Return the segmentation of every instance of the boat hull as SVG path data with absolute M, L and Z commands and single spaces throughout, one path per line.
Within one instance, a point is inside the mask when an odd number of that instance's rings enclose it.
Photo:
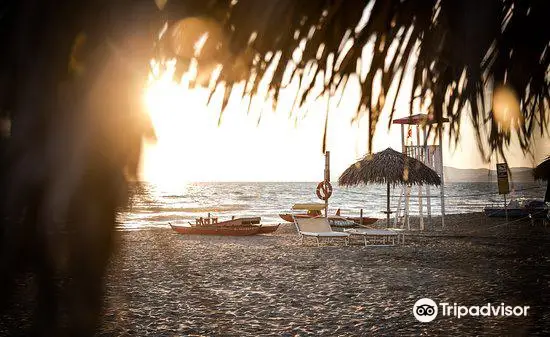
M 379 220 L 377 219 L 379 218 L 366 217 L 362 217 L 362 221 L 361 222 L 361 217 L 345 217 L 347 220 L 352 221 L 358 225 L 362 224 L 363 225 L 369 225 L 374 223 Z
M 292 215 L 293 214 L 287 213 L 283 213 L 285 214 L 279 214 L 280 218 L 288 222 L 294 222 Z M 296 214 L 295 217 L 300 218 L 307 218 L 312 217 L 306 214 Z
M 485 207 L 484 211 L 487 217 L 500 217 L 500 218 L 508 216 L 508 218 L 520 218 L 532 216 L 532 218 L 538 218 L 536 219 L 546 218 L 548 214 L 548 209 L 537 209 L 515 208 L 510 208 L 506 210 L 504 208 L 490 207 Z
M 259 234 L 261 227 L 252 225 L 250 226 L 189 226 L 177 226 L 170 224 L 171 228 L 175 231 L 180 234 L 189 235 L 207 235 L 230 236 L 247 236 L 252 235 Z
M 354 222 L 357 225 L 361 224 L 361 217 L 351 217 L 333 216 L 329 216 L 329 221 L 339 221 L 346 220 Z M 366 217 L 362 217 L 363 221 L 362 223 L 363 225 L 367 225 L 372 224 L 378 220 L 377 218 Z M 284 220 L 288 222 L 293 222 L 292 214 L 288 213 L 283 213 L 285 214 L 279 214 L 280 217 Z M 298 218 L 307 218 L 312 217 L 312 216 L 305 214 L 296 214 L 295 216 Z
M 261 219 L 260 217 L 251 217 L 247 218 L 239 218 L 223 221 L 206 224 L 200 226 L 207 226 L 228 227 L 243 227 L 255 225 L 260 225 Z M 190 224 L 191 226 L 195 226 L 195 224 Z
M 260 229 L 259 230 L 258 234 L 267 234 L 275 232 L 278 229 L 279 225 L 277 224 L 275 225 L 262 225 L 256 226 Z

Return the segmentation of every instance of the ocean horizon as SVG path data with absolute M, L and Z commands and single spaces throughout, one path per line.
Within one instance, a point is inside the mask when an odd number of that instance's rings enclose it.
M 323 202 L 314 195 L 317 182 L 198 182 L 188 183 L 178 188 L 168 188 L 146 182 L 135 182 L 130 184 L 130 202 L 128 207 L 120 213 L 118 219 L 119 229 L 140 229 L 160 227 L 168 227 L 168 222 L 185 223 L 198 217 L 205 216 L 209 213 L 222 219 L 228 219 L 232 217 L 261 216 L 264 223 L 276 223 L 284 221 L 277 214 L 288 212 L 293 204 L 301 202 Z M 329 201 L 329 214 L 334 214 L 339 208 L 342 215 L 358 216 L 362 208 L 365 216 L 384 218 L 382 211 L 386 209 L 386 185 L 371 185 L 343 188 L 333 183 L 334 190 Z M 445 182 L 445 214 L 456 214 L 482 212 L 486 205 L 496 203 L 503 205 L 504 197 L 498 194 L 496 183 L 482 182 Z M 546 185 L 532 182 L 530 183 L 512 183 L 510 194 L 506 196 L 507 200 L 526 198 L 543 199 Z M 436 187 L 430 187 L 431 215 L 436 216 L 441 214 L 440 189 Z M 410 202 L 410 215 L 419 215 L 418 187 L 413 187 Z M 396 186 L 390 190 L 391 210 L 396 211 L 402 191 L 402 186 Z M 426 190 L 424 186 L 423 191 L 424 216 L 426 216 Z M 401 196 L 402 206 L 405 200 Z

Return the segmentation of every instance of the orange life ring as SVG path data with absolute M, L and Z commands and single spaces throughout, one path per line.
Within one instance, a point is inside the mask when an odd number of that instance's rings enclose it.
M 332 193 L 332 185 L 327 181 L 322 181 L 317 185 L 316 192 L 318 198 L 325 201 L 329 199 Z

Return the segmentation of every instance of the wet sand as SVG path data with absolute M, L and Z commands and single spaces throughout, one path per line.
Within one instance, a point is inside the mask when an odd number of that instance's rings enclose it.
M 182 236 L 168 229 L 118 232 L 118 250 L 112 260 L 106 283 L 105 311 L 100 336 L 303 336 L 424 335 L 550 335 L 550 244 L 550 228 L 523 221 L 504 225 L 502 220 L 487 221 L 482 214 L 471 214 L 446 217 L 447 230 L 408 233 L 405 246 L 395 247 L 373 247 L 333 245 L 318 246 L 301 246 L 293 226 L 285 225 L 273 234 L 249 237 L 218 237 Z M 431 323 L 418 323 L 411 312 L 415 300 L 428 296 L 438 302 L 455 302 L 467 306 L 487 304 L 529 305 L 531 309 L 527 317 L 438 317 Z

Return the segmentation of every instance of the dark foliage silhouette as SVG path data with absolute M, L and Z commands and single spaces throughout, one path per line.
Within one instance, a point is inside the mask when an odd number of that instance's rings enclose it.
M 550 59 L 549 50 L 550 32 L 545 27 L 546 16 L 550 11 L 550 2 L 542 0 L 525 1 L 427 0 L 390 0 L 386 1 L 360 0 L 303 1 L 285 0 L 193 1 L 173 0 L 167 2 L 164 10 L 166 19 L 172 23 L 183 17 L 204 17 L 219 23 L 223 28 L 224 35 L 216 54 L 197 58 L 207 73 L 211 70 L 207 63 L 219 62 L 224 65 L 217 82 L 227 82 L 226 91 L 231 90 L 233 83 L 244 78 L 248 81 L 246 92 L 257 93 L 263 75 L 271 76 L 269 91 L 258 93 L 277 100 L 280 89 L 289 83 L 285 71 L 299 76 L 300 85 L 294 105 L 301 106 L 309 94 L 322 95 L 313 91 L 315 75 L 323 76 L 324 90 L 334 94 L 344 88 L 348 81 L 359 81 L 362 96 L 356 111 L 368 114 L 371 138 L 383 106 L 389 106 L 392 116 L 397 106 L 389 88 L 400 89 L 406 76 L 406 68 L 414 65 L 411 108 L 415 100 L 424 103 L 427 111 L 438 121 L 445 116 L 450 119 L 451 133 L 455 140 L 459 137 L 461 116 L 469 116 L 477 133 L 479 149 L 488 159 L 494 150 L 501 152 L 516 135 L 524 151 L 529 151 L 534 135 L 547 132 L 547 113 L 550 102 L 549 79 Z M 491 94 L 504 87 L 520 103 L 521 111 L 500 121 L 493 115 Z M 170 34 L 165 34 L 167 42 L 159 45 L 160 55 L 179 58 L 179 65 L 184 72 L 189 64 L 188 55 L 175 52 L 169 41 Z M 357 77 L 358 63 L 368 64 L 365 76 Z M 300 50 L 301 57 L 293 58 L 296 49 Z M 275 65 L 272 75 L 268 69 L 271 64 Z M 364 54 L 366 44 L 373 48 Z M 237 65 L 244 62 L 246 71 Z M 369 9 L 363 18 L 363 8 Z M 277 51 L 281 53 L 279 58 L 274 56 Z
M 153 19 L 145 17 L 156 13 L 155 3 L 130 1 L 61 1 L 53 2 L 29 0 L 4 2 L 0 11 L 1 36 L 6 47 L 0 56 L 3 67 L 1 110 L 9 112 L 12 123 L 10 138 L 2 138 L 2 193 L 0 239 L 0 293 L 3 328 L 11 334 L 27 334 L 51 336 L 68 335 L 92 335 L 97 325 L 102 298 L 102 279 L 112 248 L 112 237 L 117 209 L 124 206 L 126 197 L 126 176 L 136 175 L 142 137 L 151 134 L 151 126 L 140 106 L 141 94 L 152 44 L 148 24 Z

